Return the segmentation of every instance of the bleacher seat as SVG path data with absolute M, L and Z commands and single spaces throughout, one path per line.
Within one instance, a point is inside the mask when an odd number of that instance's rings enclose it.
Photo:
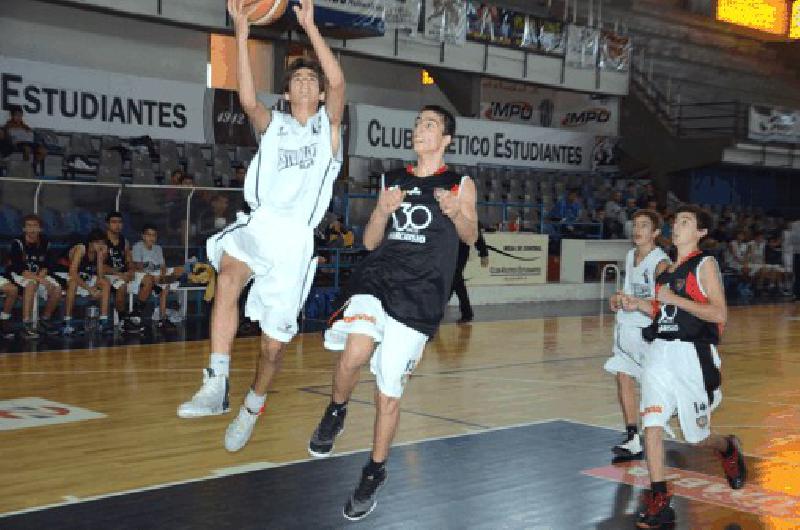
M 100 159 L 97 172 L 97 182 L 117 184 L 121 182 L 122 164 L 121 154 L 115 150 L 103 149 L 100 153 Z
M 224 186 L 228 186 L 230 181 L 233 176 L 233 171 L 229 152 L 226 146 L 214 145 L 212 148 L 213 176 L 215 183 L 220 183 Z
M 153 169 L 153 165 L 149 155 L 143 153 L 133 152 L 131 160 L 131 166 L 132 182 L 135 184 L 155 184 L 156 180 L 155 173 Z
M 165 182 L 169 182 L 169 177 L 175 169 L 180 167 L 179 155 L 176 143 L 171 140 L 159 140 L 159 170 L 164 179 Z

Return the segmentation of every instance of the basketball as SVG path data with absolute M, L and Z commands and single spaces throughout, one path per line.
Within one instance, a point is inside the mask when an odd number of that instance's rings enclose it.
M 267 25 L 271 24 L 281 17 L 284 13 L 288 4 L 288 0 L 251 0 L 244 2 L 243 8 L 246 9 L 256 6 L 254 11 L 249 17 L 250 23 L 258 25 Z

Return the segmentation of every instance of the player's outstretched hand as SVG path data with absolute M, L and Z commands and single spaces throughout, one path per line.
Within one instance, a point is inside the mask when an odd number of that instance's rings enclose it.
M 314 25 L 314 16 L 313 18 L 314 9 L 313 0 L 300 0 L 300 5 L 293 6 L 293 10 L 297 18 L 299 25 L 305 30 Z
M 235 33 L 239 38 L 247 38 L 249 35 L 250 22 L 249 17 L 258 6 L 256 2 L 254 2 L 247 8 L 244 7 L 244 0 L 228 0 L 227 4 L 228 12 L 233 22 Z
M 387 189 L 382 189 L 379 194 L 378 205 L 380 211 L 386 215 L 389 215 L 399 208 L 406 195 L 406 192 L 401 190 L 398 187 L 394 186 Z

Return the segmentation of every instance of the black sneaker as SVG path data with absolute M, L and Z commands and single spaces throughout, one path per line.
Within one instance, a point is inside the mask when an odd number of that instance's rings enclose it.
M 4 319 L 0 321 L 0 335 L 4 338 L 13 338 L 15 335 L 15 331 L 11 319 Z
M 175 331 L 176 327 L 174 323 L 167 318 L 162 318 L 156 322 L 156 327 L 161 330 L 169 332 L 170 331 Z
M 24 323 L 22 330 L 22 337 L 25 339 L 39 339 L 39 333 L 37 332 L 36 325 L 32 323 Z
M 141 320 L 134 317 L 124 318 L 120 327 L 120 328 L 123 333 L 140 333 L 144 330 L 144 326 L 141 324 Z
M 731 435 L 726 438 L 732 447 L 733 451 L 730 457 L 725 457 L 724 453 L 719 453 L 723 468 L 724 473 L 729 484 L 732 489 L 741 489 L 745 484 L 747 473 L 744 457 L 741 451 L 741 443 L 737 436 Z
M 661 528 L 665 526 L 673 524 L 675 520 L 675 514 L 674 509 L 670 506 L 672 495 L 665 493 L 646 491 L 643 496 L 642 501 L 642 505 L 638 513 L 636 524 L 637 528 L 654 529 Z
M 328 457 L 332 452 L 334 445 L 335 438 L 344 431 L 344 422 L 346 415 L 346 408 L 340 411 L 331 403 L 330 403 L 312 436 L 309 443 L 308 449 L 309 455 L 319 458 Z
M 59 333 L 62 327 L 61 323 L 55 322 L 51 319 L 40 319 L 38 323 L 38 327 L 41 333 L 49 335 L 55 335 Z
M 362 471 L 360 483 L 346 504 L 343 510 L 343 516 L 347 519 L 353 521 L 357 521 L 362 519 L 369 515 L 375 508 L 377 504 L 376 496 L 379 489 L 385 482 L 387 477 L 387 473 L 384 466 L 380 472 L 373 475 L 368 475 L 366 466 Z

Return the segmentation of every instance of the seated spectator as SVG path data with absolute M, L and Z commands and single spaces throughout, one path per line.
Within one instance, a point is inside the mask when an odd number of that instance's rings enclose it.
M 354 244 L 354 235 L 352 231 L 345 227 L 343 223 L 344 219 L 339 217 L 330 224 L 326 232 L 327 246 L 339 248 L 352 248 Z
M 19 289 L 13 281 L 8 273 L 0 274 L 0 293 L 5 297 L 4 299 L 2 312 L 0 312 L 0 337 L 5 338 L 13 338 L 15 334 L 13 330 L 13 326 L 11 320 L 11 314 L 19 293 Z
M 131 283 L 131 290 L 137 293 L 134 309 L 136 313 L 141 314 L 148 299 L 153 294 L 159 297 L 159 309 L 158 318 L 154 318 L 154 322 L 158 328 L 170 330 L 175 328 L 174 324 L 166 317 L 167 299 L 170 289 L 176 287 L 180 277 L 191 267 L 192 260 L 182 267 L 166 267 L 162 249 L 160 245 L 156 244 L 158 234 L 155 226 L 148 224 L 142 229 L 142 240 L 133 245 L 132 252 L 134 279 Z
M 64 325 L 62 329 L 62 335 L 69 336 L 75 334 L 76 330 L 72 324 L 72 315 L 76 296 L 90 297 L 100 302 L 99 330 L 104 333 L 113 333 L 113 325 L 109 319 L 109 303 L 111 284 L 104 276 L 104 265 L 108 251 L 106 240 L 106 234 L 100 230 L 92 230 L 88 236 L 85 243 L 78 243 L 69 250 L 69 272 L 56 274 L 67 280 L 67 293 L 65 307 Z
M 122 331 L 136 333 L 143 331 L 140 315 L 128 312 L 127 301 L 127 284 L 132 281 L 134 276 L 132 263 L 131 248 L 123 234 L 123 219 L 121 213 L 115 211 L 108 214 L 106 218 L 106 241 L 107 251 L 105 255 L 104 276 L 110 283 L 115 295 L 115 306 L 121 322 L 120 326 Z
M 568 192 L 566 197 L 562 197 L 553 207 L 547 217 L 558 224 L 545 224 L 545 232 L 557 239 L 563 236 L 572 237 L 580 237 L 581 233 L 574 224 L 578 222 L 582 214 L 581 200 L 577 190 L 571 188 Z
M 180 181 L 180 185 L 186 187 L 194 187 L 195 184 L 192 176 L 187 174 L 183 174 Z
M 764 280 L 767 284 L 767 289 L 773 294 L 790 294 L 788 287 L 788 277 L 785 270 L 783 260 L 783 251 L 781 247 L 782 233 L 772 233 L 769 237 L 765 248 L 763 272 Z
M 202 236 L 207 237 L 225 228 L 233 219 L 229 206 L 229 197 L 223 193 L 218 193 L 211 198 L 210 203 L 206 210 L 200 213 L 198 225 L 198 233 Z
M 606 238 L 611 239 L 621 239 L 623 236 L 623 230 L 625 218 L 623 213 L 622 198 L 622 193 L 616 190 L 605 204 L 603 223 L 603 231 Z
M 638 205 L 641 207 L 651 209 L 654 211 L 658 210 L 654 207 L 653 207 L 651 203 L 657 203 L 657 197 L 654 186 L 651 182 L 647 182 L 644 187 L 644 189 L 641 194 L 638 198 Z
M 13 146 L 14 150 L 22 152 L 24 161 L 31 161 L 35 174 L 41 176 L 44 172 L 44 161 L 48 153 L 47 149 L 44 145 L 35 142 L 33 130 L 23 121 L 23 108 L 18 105 L 13 105 L 9 111 L 9 118 L 3 128 L 5 137 L 10 141 Z
M 736 239 L 732 240 L 728 245 L 727 260 L 727 267 L 737 274 L 740 294 L 746 297 L 753 294 L 750 286 L 751 280 L 751 274 L 749 266 L 749 253 L 750 247 L 747 238 L 747 233 L 741 230 L 737 232 Z
M 174 186 L 181 186 L 184 175 L 183 169 L 177 168 L 172 171 L 168 184 Z
M 756 293 L 760 293 L 764 291 L 766 279 L 764 267 L 765 261 L 765 256 L 766 240 L 763 232 L 756 231 L 753 238 L 748 244 L 747 261 L 749 270 L 755 286 Z
M 52 322 L 51 318 L 62 298 L 62 285 L 66 287 L 65 281 L 53 275 L 55 264 L 52 250 L 48 240 L 42 233 L 42 221 L 37 215 L 31 214 L 23 217 L 23 234 L 12 242 L 10 258 L 11 263 L 10 272 L 15 284 L 23 290 L 23 326 L 22 333 L 24 338 L 34 339 L 39 337 L 39 331 L 33 319 L 33 306 L 37 295 L 47 301 L 38 324 L 46 333 L 58 333 L 59 326 Z
M 235 188 L 239 188 L 243 187 L 246 175 L 247 168 L 240 166 L 235 169 L 234 175 L 230 179 L 228 187 Z

